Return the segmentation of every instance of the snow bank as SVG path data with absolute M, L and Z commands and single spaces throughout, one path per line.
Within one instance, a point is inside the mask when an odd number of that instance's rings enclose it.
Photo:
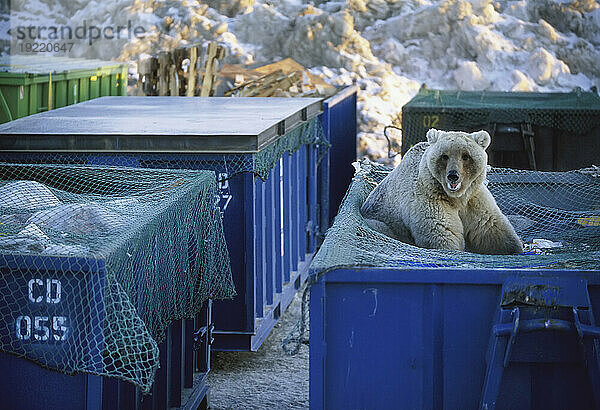
M 387 158 L 387 143 L 383 136 L 383 127 L 393 123 L 399 125 L 401 108 L 418 90 L 423 82 L 432 88 L 472 90 L 567 91 L 575 87 L 587 88 L 600 85 L 600 4 L 591 0 L 567 1 L 561 0 L 509 1 L 475 0 L 378 0 L 314 1 L 309 4 L 301 0 L 208 0 L 204 1 L 144 0 L 117 0 L 110 2 L 74 0 L 13 0 L 10 25 L 43 23 L 78 25 L 85 20 L 88 25 L 128 25 L 144 27 L 144 36 L 124 39 L 100 40 L 92 45 L 78 43 L 71 55 L 97 58 L 136 61 L 138 56 L 187 44 L 217 40 L 228 48 L 227 63 L 262 64 L 286 57 L 293 58 L 334 85 L 357 84 L 359 88 L 359 155 L 369 155 L 372 159 Z

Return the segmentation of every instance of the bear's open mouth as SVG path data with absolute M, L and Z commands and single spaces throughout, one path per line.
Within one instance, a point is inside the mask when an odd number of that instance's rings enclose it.
M 454 192 L 459 190 L 461 186 L 461 182 L 451 183 L 452 182 L 447 182 L 447 186 L 450 191 Z

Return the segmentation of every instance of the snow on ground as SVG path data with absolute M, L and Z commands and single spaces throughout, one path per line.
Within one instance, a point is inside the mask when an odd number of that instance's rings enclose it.
M 91 45 L 85 40 L 78 42 L 69 55 L 135 62 L 140 55 L 188 44 L 217 40 L 228 48 L 227 63 L 262 64 L 290 56 L 334 85 L 356 84 L 360 86 L 358 154 L 378 158 L 387 156 L 387 145 L 382 132 L 385 125 L 400 124 L 401 107 L 414 96 L 422 83 L 431 88 L 472 90 L 567 91 L 575 87 L 586 89 L 600 85 L 600 4 L 592 0 L 567 1 L 563 0 L 510 1 L 474 0 L 348 0 L 344 1 L 260 0 L 185 0 L 116 0 L 109 2 L 78 0 L 13 0 L 10 25 L 68 25 L 74 28 L 85 23 L 89 26 L 140 26 L 145 30 L 142 36 L 117 39 L 97 39 Z
M 301 305 L 303 288 L 299 292 L 263 344 L 257 352 L 212 352 L 211 369 L 207 378 L 207 383 L 210 387 L 210 409 L 309 409 L 309 346 L 301 343 L 297 355 L 290 356 L 284 353 L 281 345 L 283 340 L 291 333 L 297 335 L 294 330 L 301 315 Z

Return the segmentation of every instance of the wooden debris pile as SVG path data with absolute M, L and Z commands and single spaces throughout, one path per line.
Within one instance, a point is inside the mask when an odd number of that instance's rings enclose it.
M 287 58 L 278 62 L 250 70 L 237 66 L 225 65 L 220 75 L 234 81 L 233 87 L 225 92 L 225 96 L 248 97 L 317 97 L 335 94 L 335 88 L 324 81 L 319 77 L 312 74 L 298 63 L 290 58 Z
M 294 72 L 286 75 L 281 69 L 277 71 L 243 83 L 225 92 L 225 96 L 248 97 L 269 97 L 273 96 L 284 97 L 291 97 L 292 93 L 298 95 L 302 89 L 302 76 L 301 72 Z M 312 93 L 314 90 L 307 90 L 308 93 Z
M 225 49 L 215 42 L 210 42 L 204 52 L 202 46 L 194 45 L 169 51 L 160 51 L 158 56 L 142 58 L 138 61 L 138 81 L 137 86 L 139 95 L 182 96 L 212 96 L 219 95 L 238 97 L 326 97 L 334 94 L 336 89 L 317 76 L 312 74 L 296 61 L 288 58 L 275 63 L 252 69 L 236 65 L 225 64 L 221 70 L 219 66 L 225 55 Z M 216 89 L 221 82 L 221 88 Z
M 138 61 L 138 79 L 137 86 L 139 95 L 151 96 L 155 95 L 166 96 L 211 96 L 215 94 L 220 61 L 225 57 L 225 48 L 212 41 L 207 47 L 202 58 L 203 47 L 199 45 L 194 45 L 169 51 L 161 51 L 157 56 L 142 58 Z M 202 69 L 198 68 L 203 61 Z

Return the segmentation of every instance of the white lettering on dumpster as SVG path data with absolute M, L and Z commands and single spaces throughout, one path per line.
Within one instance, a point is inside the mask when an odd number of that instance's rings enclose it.
M 233 197 L 234 196 L 230 194 L 229 185 L 228 173 L 222 173 L 224 172 L 218 174 L 218 183 L 219 193 L 216 198 L 217 204 L 220 208 L 223 214 L 227 208 Z
M 17 340 L 28 340 L 44 342 L 52 340 L 57 341 L 62 341 L 66 340 L 69 332 L 68 321 L 68 317 L 64 316 L 30 315 L 19 315 L 15 321 L 15 332 Z M 27 283 L 27 292 L 29 302 L 39 305 L 55 305 L 60 303 L 62 298 L 62 286 L 60 280 L 56 279 L 48 278 L 44 280 L 40 278 L 32 278 Z
M 225 190 L 229 188 L 229 186 L 228 173 L 219 173 L 218 180 L 219 180 L 218 187 L 221 190 Z
M 41 279 L 31 279 L 28 283 L 28 296 L 30 301 L 34 303 L 38 303 L 42 302 L 43 298 L 43 295 L 35 289 L 34 289 L 34 285 L 38 285 L 36 287 L 43 287 L 44 283 Z
M 44 316 L 34 316 L 22 315 L 17 317 L 15 325 L 16 335 L 17 339 L 22 340 L 30 340 L 33 334 L 33 340 L 42 341 L 47 341 L 51 338 L 56 341 L 63 341 L 67 339 L 68 332 L 68 328 L 67 324 L 68 318 L 64 316 L 56 316 L 52 317 Z
M 59 303 L 61 298 L 61 284 L 59 280 L 55 279 L 46 279 L 45 286 L 45 293 L 44 290 L 44 281 L 41 279 L 31 279 L 28 283 L 28 297 L 31 302 L 36 303 L 41 303 L 44 299 L 45 294 L 46 303 L 53 304 Z
M 47 279 L 46 282 L 47 286 L 46 287 L 46 302 L 49 303 L 56 304 L 60 302 L 61 296 L 61 284 L 59 280 L 55 279 Z

